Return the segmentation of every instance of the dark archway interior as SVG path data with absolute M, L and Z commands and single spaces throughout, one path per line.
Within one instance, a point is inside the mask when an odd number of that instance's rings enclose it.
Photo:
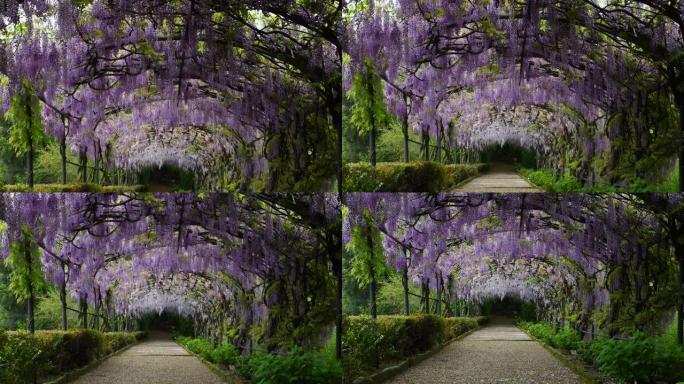
M 502 299 L 498 298 L 493 298 L 488 300 L 481 304 L 481 308 L 483 315 L 499 317 L 513 318 L 523 321 L 536 321 L 535 308 L 533 304 L 514 298 L 512 298 L 507 296 Z
M 176 190 L 193 191 L 195 187 L 195 182 L 193 173 L 182 169 L 174 165 L 168 164 L 164 164 L 161 168 L 155 167 L 146 168 L 140 171 L 139 176 L 139 182 L 148 186 L 149 190 L 155 192 L 170 192 Z
M 513 143 L 505 143 L 503 146 L 499 145 L 492 145 L 484 149 L 482 153 L 482 161 L 488 163 L 497 163 L 513 165 L 525 168 L 536 169 L 536 154 L 533 150 L 527 149 Z
M 194 329 L 192 320 L 171 312 L 165 311 L 160 314 L 150 314 L 144 317 L 139 320 L 139 328 L 145 331 L 166 333 L 175 335 L 192 336 L 194 335 Z

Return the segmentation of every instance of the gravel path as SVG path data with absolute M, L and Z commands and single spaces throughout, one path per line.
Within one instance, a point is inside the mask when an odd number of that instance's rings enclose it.
M 492 324 L 467 336 L 463 339 L 452 343 L 435 355 L 388 381 L 389 383 L 410 384 L 497 383 L 532 383 L 536 384 L 547 383 L 580 383 L 580 377 L 564 365 L 540 345 L 510 323 L 499 320 Z
M 499 192 L 503 193 L 510 192 L 543 192 L 533 186 L 519 175 L 515 171 L 512 165 L 494 163 L 490 165 L 490 170 L 486 173 L 468 182 L 455 190 L 455 192 Z
M 96 368 L 80 377 L 71 383 L 84 384 L 147 384 L 151 383 L 160 384 L 192 383 L 197 384 L 217 384 L 225 382 L 207 368 L 200 360 L 189 354 L 185 350 L 170 339 L 168 335 L 160 334 L 150 335 L 150 339 L 132 347 L 124 352 L 108 359 Z

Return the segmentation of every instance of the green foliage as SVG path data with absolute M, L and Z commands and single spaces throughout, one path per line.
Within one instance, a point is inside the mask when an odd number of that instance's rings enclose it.
M 378 314 L 389 315 L 395 315 L 404 314 L 404 302 L 403 287 L 400 275 L 395 273 L 390 276 L 389 280 L 381 284 L 378 293 Z M 417 299 L 411 300 L 413 296 L 409 296 L 409 313 L 418 313 L 420 310 L 420 306 Z M 419 289 L 413 284 L 409 283 L 409 291 L 415 294 L 419 294 Z
M 622 382 L 654 383 L 659 382 L 676 382 L 684 380 L 684 349 L 673 342 L 661 337 L 652 337 L 637 331 L 629 340 L 598 339 L 591 343 L 590 350 L 595 362 L 596 367 L 603 373 Z
M 380 316 L 375 320 L 367 316 L 350 316 L 344 318 L 343 348 L 346 352 L 343 362 L 344 366 L 344 382 L 353 382 L 356 378 L 369 375 L 381 368 L 409 357 L 429 350 L 437 345 L 462 334 L 486 322 L 486 318 L 445 318 L 433 315 L 420 315 L 418 316 Z
M 338 382 L 342 373 L 340 364 L 332 354 L 306 351 L 299 348 L 293 348 L 287 355 L 256 354 L 249 357 L 248 364 L 251 382 L 255 384 L 278 384 L 282 383 L 303 384 L 329 384 Z
M 368 286 L 372 283 L 373 279 L 377 282 L 380 277 L 384 276 L 389 272 L 389 268 L 385 263 L 383 243 L 381 234 L 373 225 L 368 226 L 373 229 L 355 228 L 352 229 L 351 241 L 346 246 L 347 250 L 353 254 L 351 263 L 350 276 L 362 287 Z M 369 242 L 369 238 L 372 243 L 372 248 Z
M 44 279 L 42 269 L 40 257 L 40 253 L 36 245 L 29 241 L 23 242 L 13 242 L 10 247 L 10 251 L 9 255 L 5 261 L 5 265 L 11 269 L 9 284 L 9 289 L 15 296 L 19 302 L 23 302 L 29 299 L 30 293 L 28 288 L 31 288 L 34 296 L 43 291 L 47 288 L 47 284 Z M 24 235 L 27 239 L 30 235 L 30 228 L 23 228 Z
M 524 322 L 517 325 L 522 329 L 541 341 L 553 347 L 568 350 L 577 350 L 584 361 L 593 365 L 604 374 L 620 382 L 629 383 L 635 382 L 642 383 L 659 383 L 663 382 L 672 383 L 684 380 L 684 348 L 677 344 L 671 332 L 661 336 L 649 336 L 642 332 L 637 331 L 627 339 L 613 339 L 602 337 L 589 342 L 582 341 L 580 336 L 570 328 L 566 328 L 557 332 L 551 325 L 544 323 L 536 323 Z
M 29 152 L 30 147 L 37 148 L 45 139 L 45 134 L 43 129 L 40 104 L 28 81 L 24 81 L 23 93 L 18 95 L 12 96 L 10 103 L 10 107 L 5 117 L 11 122 L 10 134 L 8 142 L 14 150 L 17 156 L 21 156 Z
M 43 148 L 37 151 L 37 155 L 35 167 L 35 182 L 43 184 L 61 183 L 61 157 L 59 144 L 52 140 Z M 79 176 L 76 167 L 67 163 L 67 181 L 72 180 L 77 180 Z M 67 150 L 67 160 L 73 163 L 78 163 L 78 157 L 70 151 Z
M 367 163 L 351 163 L 345 164 L 342 171 L 343 175 L 343 189 L 348 192 L 439 192 L 451 189 L 465 180 L 478 174 L 486 169 L 486 165 L 478 164 L 452 164 L 446 165 L 434 162 L 414 161 L 407 163 L 379 163 L 374 167 Z
M 46 296 L 41 297 L 36 308 L 35 319 L 35 323 L 36 329 L 41 329 L 46 330 L 53 329 L 57 330 L 62 328 L 62 323 L 61 302 L 59 292 L 56 290 L 50 290 Z M 80 325 L 78 314 L 72 311 L 67 311 L 67 322 L 68 328 L 78 328 Z M 74 309 L 75 306 L 67 294 L 67 305 Z
M 579 347 L 582 340 L 578 333 L 569 327 L 566 327 L 551 337 L 550 345 L 556 348 L 567 350 L 577 350 Z
M 177 342 L 185 347 L 193 353 L 198 355 L 213 363 L 228 366 L 234 366 L 241 375 L 249 378 L 252 383 L 268 384 L 277 383 L 325 384 L 337 382 L 341 374 L 341 367 L 334 354 L 334 349 L 327 349 L 320 352 L 310 351 L 305 351 L 298 347 L 294 347 L 289 353 L 282 355 L 277 355 L 261 353 L 257 353 L 250 356 L 241 356 L 238 350 L 232 344 L 225 342 L 217 346 L 213 345 L 210 340 L 202 338 L 193 338 L 181 336 L 176 338 Z
M 554 327 L 546 323 L 542 322 L 538 323 L 524 322 L 517 325 L 534 337 L 542 341 L 547 344 L 551 344 L 552 338 L 556 335 L 556 331 Z
M 31 383 L 34 372 L 39 380 L 44 380 L 74 369 L 82 367 L 97 359 L 136 341 L 139 336 L 135 334 L 109 333 L 102 333 L 92 330 L 79 329 L 67 331 L 38 331 L 33 335 L 23 331 L 15 332 L 0 332 L 0 361 L 9 365 L 5 368 L 0 370 L 0 382 L 12 384 Z
M 360 133 L 364 134 L 370 131 L 374 126 L 377 130 L 390 124 L 391 116 L 387 113 L 384 101 L 384 92 L 382 82 L 376 71 L 372 61 L 369 58 L 365 63 L 365 70 L 361 73 L 354 76 L 351 88 L 347 95 L 352 104 L 351 108 L 350 125 Z
M 527 178 L 532 183 L 548 192 L 569 192 L 582 191 L 583 187 L 579 181 L 573 176 L 569 174 L 565 174 L 558 177 L 554 175 L 552 171 L 547 169 L 533 170 L 527 169 L 520 170 L 521 175 Z

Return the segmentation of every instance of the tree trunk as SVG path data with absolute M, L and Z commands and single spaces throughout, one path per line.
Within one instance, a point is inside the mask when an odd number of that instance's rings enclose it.
M 422 288 L 423 304 L 421 309 L 424 314 L 429 314 L 430 302 L 430 298 L 429 281 L 422 283 Z
M 87 329 L 88 327 L 88 316 L 87 309 L 88 311 L 87 300 L 87 295 L 86 297 L 80 299 L 81 312 L 82 328 Z
M 437 286 L 436 293 L 436 299 L 434 307 L 435 311 L 434 311 L 436 315 L 441 315 L 441 310 L 442 290 L 442 283 L 440 278 L 436 277 L 436 282 Z
M 67 310 L 66 287 L 66 276 L 65 265 L 66 264 L 62 263 L 62 269 L 64 273 L 64 279 L 60 287 L 61 314 L 62 320 L 62 329 L 67 331 L 68 325 Z
M 94 184 L 99 184 L 100 180 L 100 157 L 101 153 L 100 152 L 98 143 L 94 143 L 94 171 L 93 178 Z
M 442 160 L 442 135 L 441 128 L 439 133 L 438 131 L 437 141 L 436 145 L 437 144 L 435 153 L 436 161 L 441 164 Z
M 409 155 L 409 144 L 408 121 L 408 108 L 407 108 L 404 114 L 402 121 L 403 143 L 403 162 L 410 162 Z M 407 96 L 404 96 L 404 102 L 406 107 L 408 107 Z
M 369 138 L 370 158 L 370 162 L 372 166 L 376 166 L 377 162 L 376 140 L 376 137 L 377 133 L 376 129 L 373 125 L 369 134 Z
M 27 182 L 30 189 L 34 187 L 34 154 L 35 156 L 32 137 L 29 136 L 28 142 L 29 150 L 27 154 L 27 166 L 28 178 Z
M 405 261 L 402 276 L 403 297 L 404 301 L 404 313 L 407 317 L 410 313 L 409 302 L 409 297 L 408 274 L 408 261 L 406 257 L 406 249 L 404 249 Z
M 424 149 L 423 158 L 426 162 L 430 160 L 430 137 L 428 132 L 424 131 L 422 134 L 423 144 Z
M 675 250 L 676 256 L 679 262 L 679 295 L 678 308 L 677 331 L 677 343 L 683 346 L 684 342 L 684 245 L 675 243 Z M 680 173 L 680 181 L 682 175 Z
M 32 275 L 33 275 L 32 268 L 33 268 L 31 251 L 30 247 L 30 243 L 27 242 L 26 245 L 25 254 L 25 258 L 27 263 L 28 269 L 28 277 L 27 281 L 29 297 L 28 298 L 28 329 L 31 334 L 35 333 L 35 323 L 34 308 L 35 302 L 33 282 Z
M 678 153 L 679 163 L 678 168 L 679 174 L 679 192 L 684 192 L 684 95 L 680 95 L 680 96 L 676 98 L 678 102 L 679 112 L 679 155 Z
M 81 182 L 86 183 L 87 183 L 88 180 L 87 175 L 87 155 L 85 150 L 82 150 L 81 154 L 80 154 L 81 174 Z
M 377 289 L 376 272 L 374 268 L 373 261 L 373 248 L 374 246 L 372 236 L 369 231 L 368 237 L 368 241 L 370 252 L 370 263 L 369 267 L 370 275 L 370 310 L 372 319 L 377 319 L 377 308 L 376 297 Z
M 66 185 L 67 181 L 67 170 L 66 165 L 67 167 L 66 146 L 66 134 L 65 134 L 61 137 L 60 142 L 60 148 L 61 170 L 61 183 Z

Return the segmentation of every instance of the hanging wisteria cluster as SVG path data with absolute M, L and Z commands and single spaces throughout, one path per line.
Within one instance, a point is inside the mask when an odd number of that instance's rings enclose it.
M 334 125 L 338 126 L 340 64 L 336 31 L 340 6 L 334 2 L 301 3 L 294 1 L 265 2 L 261 1 L 218 2 L 198 0 L 176 2 L 158 1 L 72 1 L 49 2 L 37 1 L 10 2 L 1 11 L 3 32 L 8 43 L 2 46 L 0 71 L 9 78 L 2 98 L 6 105 L 11 95 L 20 94 L 27 79 L 42 104 L 46 128 L 57 138 L 65 140 L 73 152 L 92 158 L 108 158 L 117 167 L 133 170 L 170 163 L 195 172 L 211 187 L 217 187 L 222 176 L 216 168 L 248 181 L 266 174 L 272 178 L 270 188 L 280 188 L 277 170 L 268 173 L 269 167 L 295 160 L 294 170 L 303 171 L 321 157 L 329 158 L 333 152 Z M 329 170 L 328 179 L 332 179 L 335 170 Z
M 401 119 L 408 119 L 414 130 L 434 137 L 447 136 L 454 146 L 479 149 L 503 138 L 537 151 L 543 157 L 556 162 L 565 148 L 585 148 L 585 157 L 611 156 L 611 167 L 615 167 L 621 155 L 607 153 L 611 145 L 625 145 L 633 140 L 634 151 L 646 150 L 657 136 L 677 129 L 676 122 L 670 121 L 667 127 L 654 128 L 656 124 L 643 117 L 661 95 L 677 94 L 684 70 L 681 60 L 669 58 L 684 46 L 684 24 L 681 10 L 668 1 L 630 1 L 623 3 L 584 1 L 531 0 L 527 1 L 435 1 L 392 0 L 379 2 L 370 1 L 367 8 L 355 11 L 347 31 L 347 51 L 351 59 L 345 69 L 345 86 L 349 87 L 351 78 L 364 70 L 365 61 L 371 59 L 385 84 L 387 108 Z M 670 171 L 674 163 L 671 157 L 663 160 Z M 536 130 L 529 130 L 530 122 L 535 122 Z M 502 134 L 493 135 L 493 129 Z
M 677 194 L 635 195 L 539 194 L 359 194 L 349 195 L 346 204 L 348 208 L 343 225 L 344 243 L 351 241 L 355 227 L 366 231 L 376 228 L 382 233 L 385 262 L 417 285 L 431 288 L 439 294 L 436 299 L 451 302 L 457 299 L 476 304 L 491 298 L 516 297 L 533 303 L 553 320 L 573 312 L 577 314 L 577 328 L 588 331 L 592 323 L 604 329 L 632 326 L 653 329 L 672 314 L 676 301 L 674 278 L 679 263 L 684 265 L 684 246 L 679 239 L 684 232 L 684 196 Z M 654 308 L 643 304 L 672 294 L 668 302 L 658 304 L 658 313 L 634 317 L 640 308 Z
M 3 194 L 0 204 L 7 230 L 1 237 L 3 256 L 7 256 L 12 243 L 30 241 L 42 251 L 42 267 L 47 281 L 58 287 L 64 287 L 73 299 L 88 303 L 103 312 L 135 319 L 147 313 L 175 312 L 215 328 L 228 321 L 241 330 L 236 344 L 245 347 L 254 326 L 264 326 L 263 340 L 255 340 L 273 348 L 302 342 L 312 335 L 301 332 L 296 340 L 273 340 L 290 332 L 295 320 L 307 319 L 310 332 L 314 335 L 329 331 L 335 316 L 330 310 L 335 284 L 330 265 L 340 256 L 329 244 L 339 233 L 340 208 L 336 196 L 323 194 L 251 196 L 219 194 L 200 197 L 193 194 L 118 195 L 114 194 Z M 278 309 L 279 316 L 269 317 L 270 309 Z

